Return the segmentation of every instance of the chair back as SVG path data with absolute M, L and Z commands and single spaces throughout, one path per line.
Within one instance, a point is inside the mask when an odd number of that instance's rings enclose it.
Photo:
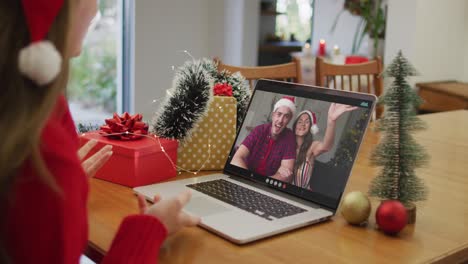
M 316 57 L 316 85 L 335 89 L 346 90 L 373 94 L 377 96 L 381 95 L 383 91 L 383 79 L 381 75 L 383 68 L 380 56 L 375 59 L 368 62 L 353 64 L 349 64 L 343 65 L 327 63 L 322 57 Z M 377 118 L 381 116 L 382 110 L 381 108 L 377 108 Z
M 215 58 L 214 60 L 218 67 L 218 71 L 226 70 L 232 73 L 239 72 L 245 79 L 249 81 L 250 88 L 253 89 L 255 85 L 255 81 L 259 79 L 269 79 L 301 83 L 302 81 L 300 61 L 296 58 L 293 58 L 292 62 L 288 63 L 274 65 L 268 66 L 246 67 L 242 66 L 236 66 L 225 64 L 219 59 Z

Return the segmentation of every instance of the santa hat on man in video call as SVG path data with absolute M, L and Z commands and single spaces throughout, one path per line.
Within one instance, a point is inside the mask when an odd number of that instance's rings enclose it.
M 42 86 L 49 84 L 55 80 L 61 70 L 62 59 L 61 55 L 52 42 L 47 40 L 47 36 L 64 3 L 64 0 L 21 0 L 25 17 L 29 31 L 30 38 L 28 46 L 20 50 L 18 60 L 19 71 L 26 77 L 35 82 L 37 85 Z
M 284 106 L 288 107 L 291 110 L 293 117 L 296 111 L 295 98 L 296 97 L 288 96 L 284 96 L 284 97 L 277 101 L 275 105 L 274 104 L 274 108 L 273 112 L 275 112 L 279 107 Z

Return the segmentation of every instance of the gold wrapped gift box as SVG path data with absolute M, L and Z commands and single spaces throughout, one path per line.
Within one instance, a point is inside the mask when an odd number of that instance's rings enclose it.
M 192 133 L 191 137 L 182 144 L 179 145 L 178 152 L 178 159 L 177 164 L 179 168 L 192 171 L 203 170 L 221 170 L 224 166 L 236 134 L 236 128 L 237 112 L 236 99 L 233 97 L 215 96 L 209 107 L 208 113 L 197 125 Z

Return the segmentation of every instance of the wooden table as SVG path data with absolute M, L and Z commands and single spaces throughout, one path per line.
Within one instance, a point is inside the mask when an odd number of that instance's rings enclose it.
M 356 227 L 347 224 L 339 212 L 331 221 L 307 227 L 243 246 L 237 246 L 201 228 L 186 229 L 167 239 L 160 253 L 160 263 L 342 263 L 356 262 L 363 263 L 415 263 L 428 262 L 453 263 L 468 259 L 468 111 L 454 111 L 421 116 L 429 125 L 428 130 L 415 133 L 415 137 L 420 144 L 424 145 L 431 156 L 430 165 L 416 171 L 429 187 L 428 200 L 418 204 L 416 225 L 407 226 L 397 237 L 385 235 L 375 229 L 375 209 L 378 204 L 377 200 L 372 200 L 373 208 L 369 225 L 365 227 Z M 137 203 L 131 189 L 92 178 L 89 204 L 90 248 L 102 253 L 108 250 L 120 222 L 125 215 L 137 212 Z M 378 140 L 378 135 L 369 128 L 348 185 L 345 192 L 357 190 L 367 192 L 370 180 L 376 175 L 376 168 L 370 167 L 369 162 L 370 153 Z
M 439 82 L 419 83 L 415 85 L 419 88 L 419 94 L 425 102 L 421 105 L 419 109 L 424 112 L 433 112 L 448 111 L 464 109 L 468 109 L 468 83 L 464 83 L 453 81 L 445 81 L 443 82 Z

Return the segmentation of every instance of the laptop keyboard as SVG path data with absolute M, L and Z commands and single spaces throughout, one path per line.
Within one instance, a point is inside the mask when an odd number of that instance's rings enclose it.
M 306 210 L 263 194 L 222 179 L 210 181 L 187 185 L 187 187 L 191 188 L 241 209 L 259 216 L 271 221 L 271 220 L 278 219 L 300 213 L 307 211 Z

